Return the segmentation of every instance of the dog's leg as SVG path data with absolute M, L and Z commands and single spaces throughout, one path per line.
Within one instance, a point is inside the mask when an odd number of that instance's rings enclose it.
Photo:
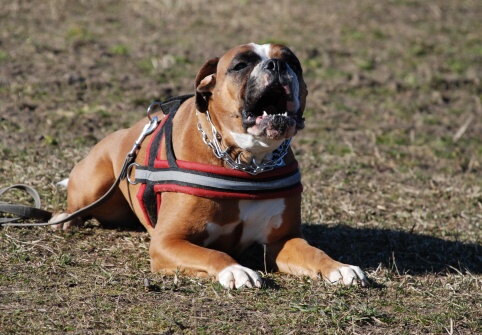
M 67 199 L 68 205 L 65 213 L 56 213 L 50 221 L 55 221 L 61 219 L 70 214 L 93 203 L 105 194 L 113 184 L 116 178 L 114 167 L 121 164 L 117 162 L 119 160 L 113 152 L 112 148 L 116 148 L 123 139 L 124 131 L 119 131 L 108 136 L 94 146 L 89 154 L 74 167 L 70 174 L 67 185 L 68 194 Z M 119 188 L 108 201 L 90 212 L 87 218 L 94 217 L 102 223 L 112 224 L 123 223 L 127 221 L 131 221 L 138 222 L 129 205 Z M 81 226 L 85 218 L 74 218 L 73 220 L 60 224 L 51 226 L 54 229 L 67 229 L 73 226 Z
M 363 286 L 366 286 L 368 282 L 360 267 L 344 264 L 336 261 L 331 258 L 323 251 L 309 245 L 306 240 L 296 237 L 272 243 L 267 245 L 268 258 L 275 264 L 279 271 L 300 276 L 308 276 L 314 279 L 321 277 L 332 284 L 338 283 L 346 285 L 355 285 L 359 283 Z
M 209 249 L 210 240 L 223 241 L 223 235 L 209 230 L 207 226 L 214 222 L 231 222 L 239 219 L 236 211 L 237 203 L 219 201 L 172 192 L 164 192 L 162 196 L 158 219 L 154 229 L 151 233 L 150 253 L 151 259 L 151 271 L 156 272 L 163 272 L 172 273 L 179 270 L 191 275 L 198 275 L 215 277 L 225 288 L 238 288 L 244 285 L 249 287 L 254 286 L 261 287 L 262 280 L 256 272 L 237 263 L 228 253 L 236 242 L 227 243 L 214 249 Z
M 63 223 L 50 225 L 52 226 L 49 227 L 54 230 L 58 230 L 62 229 L 63 230 L 67 230 L 74 226 L 78 227 L 82 225 L 83 224 L 83 220 L 79 217 L 77 217 Z M 70 214 L 66 212 L 62 212 L 64 213 L 54 213 L 52 217 L 49 221 L 50 222 L 54 222 L 59 221 L 65 218 Z
M 151 270 L 154 272 L 163 272 L 172 273 L 178 270 L 190 274 L 206 275 L 214 277 L 226 288 L 234 289 L 245 285 L 248 287 L 256 286 L 261 288 L 262 278 L 254 271 L 240 265 L 231 257 L 223 252 L 198 246 L 184 239 L 176 238 L 164 238 L 160 240 L 153 238 L 150 248 L 151 264 Z

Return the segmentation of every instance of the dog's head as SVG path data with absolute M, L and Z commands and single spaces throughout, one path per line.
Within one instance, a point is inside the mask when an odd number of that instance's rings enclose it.
M 278 147 L 285 139 L 293 137 L 299 130 L 304 128 L 304 121 L 303 114 L 306 102 L 307 90 L 302 74 L 302 69 L 299 61 L 292 51 L 284 46 L 276 44 L 259 45 L 251 43 L 233 48 L 221 57 L 207 61 L 199 71 L 195 81 L 196 95 L 196 104 L 198 111 L 202 113 L 209 110 L 214 123 L 218 126 L 227 146 L 236 146 L 251 153 L 256 157 L 262 156 Z

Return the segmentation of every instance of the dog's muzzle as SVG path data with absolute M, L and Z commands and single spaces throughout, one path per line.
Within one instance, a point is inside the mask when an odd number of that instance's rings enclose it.
M 302 116 L 297 113 L 300 107 L 299 94 L 299 81 L 297 76 L 287 63 L 281 59 L 268 59 L 259 63 L 253 70 L 247 82 L 244 99 L 244 106 L 242 114 L 243 118 L 243 124 L 247 132 L 255 136 L 261 137 L 262 136 L 272 139 L 278 140 L 294 136 L 298 130 L 304 127 Z

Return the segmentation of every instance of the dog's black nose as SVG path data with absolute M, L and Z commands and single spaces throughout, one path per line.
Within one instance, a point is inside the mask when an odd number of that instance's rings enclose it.
M 269 71 L 271 72 L 278 73 L 286 71 L 287 67 L 285 62 L 283 60 L 277 59 L 270 59 L 266 61 L 264 65 L 264 69 Z

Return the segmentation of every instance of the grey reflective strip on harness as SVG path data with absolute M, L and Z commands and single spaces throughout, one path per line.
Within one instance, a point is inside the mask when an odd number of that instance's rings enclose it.
M 298 169 L 294 174 L 282 179 L 268 181 L 260 180 L 256 181 L 232 180 L 196 174 L 187 172 L 179 171 L 166 170 L 150 171 L 141 167 L 135 169 L 135 177 L 137 182 L 161 183 L 165 184 L 171 182 L 175 184 L 179 183 L 195 185 L 195 186 L 203 188 L 208 187 L 223 190 L 256 191 L 263 191 L 287 188 L 301 182 L 301 175 Z

